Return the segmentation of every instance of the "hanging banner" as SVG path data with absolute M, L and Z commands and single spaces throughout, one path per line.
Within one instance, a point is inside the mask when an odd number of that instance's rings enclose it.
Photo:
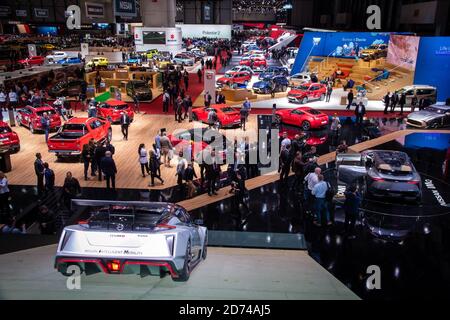
M 136 17 L 137 15 L 136 0 L 115 0 L 114 3 L 114 14 L 115 16 L 126 17 Z
M 204 73 L 204 93 L 209 92 L 212 98 L 212 102 L 216 100 L 216 83 L 215 78 L 216 72 L 213 70 L 205 70 Z
M 81 52 L 82 58 L 85 58 L 89 53 L 89 47 L 88 43 L 81 43 Z
M 37 54 L 36 45 L 34 44 L 28 44 L 28 49 L 29 57 L 36 56 L 37 56 Z
M 34 8 L 34 14 L 36 18 L 48 18 L 49 16 L 49 11 L 48 9 L 38 8 Z
M 100 4 L 96 3 L 86 2 L 85 5 L 86 13 L 86 17 L 91 18 L 104 18 L 105 16 L 105 9 L 104 4 Z

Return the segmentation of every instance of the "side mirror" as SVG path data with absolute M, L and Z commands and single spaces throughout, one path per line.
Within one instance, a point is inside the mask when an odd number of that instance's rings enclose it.
M 196 219 L 195 221 L 194 219 L 194 224 L 199 225 L 203 225 L 204 223 L 203 219 Z

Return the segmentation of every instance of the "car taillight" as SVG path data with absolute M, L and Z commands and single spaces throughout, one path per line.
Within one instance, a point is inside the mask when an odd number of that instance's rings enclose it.
M 108 270 L 111 272 L 119 272 L 121 268 L 121 262 L 118 260 L 110 260 L 112 261 L 108 261 L 106 265 Z
M 415 184 L 416 185 L 420 183 L 420 181 L 414 180 L 406 182 L 409 184 Z
M 384 181 L 384 179 L 379 177 L 371 177 L 373 181 L 382 182 Z
M 158 224 L 155 226 L 159 228 L 170 229 L 175 229 L 176 227 L 171 225 L 165 224 Z
M 79 221 L 78 222 L 79 225 L 84 225 L 88 224 L 88 220 L 81 220 Z

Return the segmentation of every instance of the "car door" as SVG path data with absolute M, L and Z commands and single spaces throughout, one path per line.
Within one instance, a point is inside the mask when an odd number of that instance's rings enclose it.
M 199 257 L 199 253 L 201 249 L 201 240 L 198 228 L 198 226 L 194 224 L 189 215 L 186 213 L 181 209 L 177 209 L 175 213 L 175 215 L 178 219 L 179 220 L 181 225 L 185 227 L 189 231 L 191 242 L 191 249 L 194 256 Z
M 303 120 L 304 113 L 302 111 L 294 109 L 294 110 L 291 111 L 285 122 L 292 125 L 299 126 Z
M 410 89 L 405 92 L 406 100 L 406 104 L 404 105 L 409 106 L 411 105 L 411 103 L 412 99 L 414 95 L 414 89 Z M 418 95 L 418 100 L 420 100 L 420 98 Z M 400 96 L 399 97 L 400 99 Z

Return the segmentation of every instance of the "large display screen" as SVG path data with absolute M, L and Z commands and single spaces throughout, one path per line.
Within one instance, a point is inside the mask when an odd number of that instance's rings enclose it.
M 419 47 L 420 37 L 413 36 L 395 35 L 391 35 L 389 43 L 389 48 L 387 58 L 387 62 L 393 65 L 402 67 L 411 71 L 415 70 Z
M 58 33 L 57 27 L 55 26 L 38 26 L 36 29 L 37 34 L 44 35 L 51 35 L 56 36 Z
M 144 31 L 143 34 L 143 43 L 146 44 L 160 44 L 165 45 L 166 43 L 166 32 L 164 31 Z

